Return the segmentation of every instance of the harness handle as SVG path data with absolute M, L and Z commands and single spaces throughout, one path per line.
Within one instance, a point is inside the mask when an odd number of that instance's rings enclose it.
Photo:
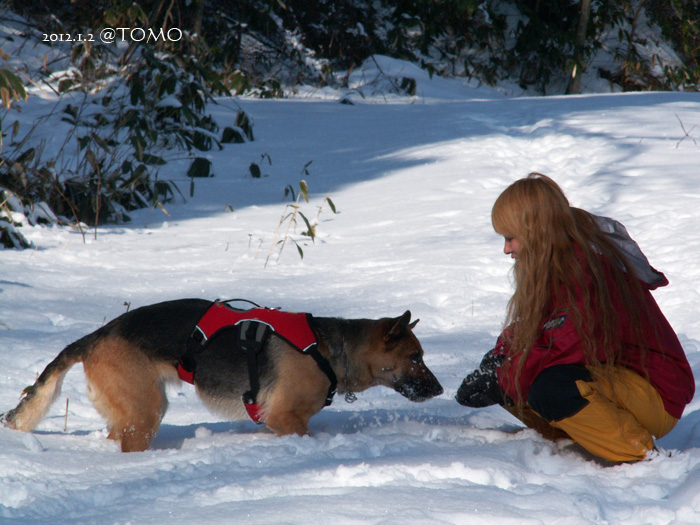
M 264 308 L 262 307 L 256 303 L 247 299 L 237 298 L 234 299 L 222 300 L 217 300 L 218 302 L 226 304 L 233 302 L 244 302 L 249 304 L 257 308 Z

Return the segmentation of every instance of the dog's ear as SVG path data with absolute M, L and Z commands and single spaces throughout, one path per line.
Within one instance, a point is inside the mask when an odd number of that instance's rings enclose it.
M 411 313 L 408 309 L 403 315 L 395 319 L 392 328 L 385 334 L 384 338 L 385 342 L 389 343 L 394 341 L 404 336 L 410 326 L 409 324 L 411 319 Z M 415 326 L 415 323 L 412 324 Z

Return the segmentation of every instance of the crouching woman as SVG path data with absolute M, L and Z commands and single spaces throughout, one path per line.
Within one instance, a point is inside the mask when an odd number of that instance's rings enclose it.
M 455 397 L 463 406 L 480 407 L 500 403 L 526 424 L 550 439 L 569 437 L 595 455 L 614 463 L 642 460 L 654 449 L 654 437 L 660 438 L 672 430 L 694 393 L 694 378 L 680 342 L 649 291 L 669 283 L 664 275 L 650 266 L 646 258 L 621 224 L 570 206 L 561 188 L 547 176 L 533 173 L 509 186 L 499 197 L 492 208 L 492 227 L 505 238 L 504 253 L 514 258 L 515 291 L 509 303 L 505 329 L 478 369 L 466 376 Z

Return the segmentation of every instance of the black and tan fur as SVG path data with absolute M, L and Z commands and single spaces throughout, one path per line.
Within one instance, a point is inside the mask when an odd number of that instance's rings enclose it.
M 122 452 L 146 450 L 155 436 L 167 406 L 165 384 L 179 381 L 176 366 L 185 351 L 188 337 L 212 302 L 198 299 L 183 299 L 142 307 L 126 313 L 94 332 L 67 346 L 45 369 L 15 409 L 0 417 L 6 427 L 31 432 L 44 416 L 59 393 L 64 376 L 72 365 L 82 361 L 87 380 L 89 397 L 108 424 L 109 438 L 120 442 Z M 337 377 L 339 393 L 359 392 L 378 384 L 390 387 L 412 401 L 422 401 L 443 393 L 442 387 L 423 361 L 423 351 L 413 331 L 408 310 L 402 317 L 375 320 L 311 317 L 310 325 L 317 335 L 320 353 L 328 359 Z M 258 399 L 264 406 L 264 418 L 268 427 L 278 435 L 308 434 L 308 420 L 323 408 L 329 386 L 329 379 L 319 368 L 311 356 L 299 352 L 274 334 L 260 354 L 260 390 Z M 224 333 L 211 341 L 206 350 L 196 355 L 195 389 L 208 409 L 230 419 L 247 419 L 241 396 L 249 387 L 247 364 L 242 354 L 230 351 L 233 342 Z

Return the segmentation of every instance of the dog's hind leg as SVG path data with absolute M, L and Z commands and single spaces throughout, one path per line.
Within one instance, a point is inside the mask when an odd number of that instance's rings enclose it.
M 108 437 L 121 443 L 122 452 L 144 451 L 148 448 L 156 434 L 167 405 L 164 387 L 166 381 L 177 378 L 175 368 L 169 363 L 155 361 L 146 355 L 138 346 L 118 337 L 109 337 L 96 344 L 94 349 L 83 362 L 88 383 L 88 393 L 96 408 L 107 421 L 109 432 Z

